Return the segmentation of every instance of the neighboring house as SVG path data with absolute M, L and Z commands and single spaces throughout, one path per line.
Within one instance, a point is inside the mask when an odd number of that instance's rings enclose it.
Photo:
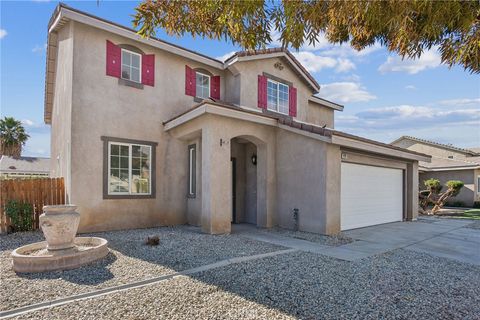
M 472 207 L 475 201 L 480 201 L 480 148 L 463 149 L 450 145 L 442 144 L 426 140 L 408 136 L 403 136 L 391 143 L 392 145 L 431 155 L 431 162 L 419 162 L 419 187 L 422 191 L 424 187 L 423 181 L 432 178 L 438 179 L 443 184 L 450 180 L 461 180 L 465 184 L 461 191 L 452 201 L 461 201 L 466 206 Z
M 2 155 L 0 158 L 0 177 L 5 178 L 14 178 L 37 177 L 48 177 L 50 173 L 50 158 L 28 157 L 24 157 L 16 158 L 9 156 Z
M 224 62 L 154 38 L 141 38 L 133 30 L 60 4 L 51 18 L 48 31 L 45 112 L 45 122 L 52 127 L 52 175 L 65 177 L 68 202 L 79 206 L 81 232 L 181 224 L 198 225 L 205 233 L 230 233 L 232 223 L 248 222 L 261 227 L 281 226 L 291 229 L 294 225 L 294 209 L 298 209 L 299 230 L 330 234 L 347 229 L 388 222 L 417 219 L 418 161 L 429 161 L 429 156 L 334 130 L 334 112 L 343 110 L 343 106 L 316 97 L 321 87 L 299 62 L 286 50 L 276 49 L 236 53 Z

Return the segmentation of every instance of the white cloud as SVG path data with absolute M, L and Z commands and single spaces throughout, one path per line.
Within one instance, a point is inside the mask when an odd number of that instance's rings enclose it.
M 439 67 L 441 64 L 441 57 L 438 51 L 434 47 L 434 49 L 424 52 L 419 58 L 413 59 L 405 58 L 404 60 L 399 56 L 389 56 L 386 61 L 377 69 L 382 73 L 393 72 L 405 72 L 411 74 L 415 74 L 419 72 L 427 69 Z
M 235 54 L 235 51 L 230 51 L 232 52 L 229 52 L 221 56 L 216 57 L 215 59 L 222 61 L 224 61 L 230 57 L 234 54 Z
M 21 120 L 21 121 L 24 126 L 34 126 L 35 124 L 35 122 L 29 119 L 25 119 Z
M 321 85 L 319 96 L 328 100 L 335 102 L 347 103 L 358 102 L 364 102 L 376 99 L 376 96 L 368 92 L 360 83 L 356 82 L 336 82 L 332 83 L 326 84 Z
M 47 47 L 47 46 L 46 42 L 43 46 L 37 45 L 32 49 L 32 52 L 37 53 L 45 52 Z
M 433 107 L 406 105 L 401 105 L 397 106 L 390 106 L 370 109 L 356 113 L 352 115 L 345 115 L 338 117 L 337 123 L 340 127 L 357 128 L 368 128 L 372 130 L 407 129 L 418 128 L 438 128 L 440 123 L 442 127 L 455 125 L 460 126 L 476 126 L 480 125 L 480 109 L 459 109 L 455 110 L 447 109 L 441 109 Z
M 355 64 L 350 60 L 348 59 L 340 58 L 336 61 L 338 62 L 337 66 L 335 70 L 337 72 L 347 72 L 356 68 Z
M 458 99 L 442 100 L 437 103 L 443 106 L 460 107 L 472 107 L 479 108 L 480 110 L 480 98 L 464 98 L 460 99 Z
M 4 29 L 0 29 L 0 39 L 2 39 L 8 34 L 6 30 Z
M 294 57 L 310 72 L 318 72 L 325 68 L 332 68 L 337 66 L 337 60 L 330 57 L 326 57 L 314 54 L 313 52 L 302 51 L 297 53 L 293 53 Z
M 416 90 L 417 88 L 413 85 L 407 85 L 406 87 L 405 85 L 405 89 L 410 90 Z

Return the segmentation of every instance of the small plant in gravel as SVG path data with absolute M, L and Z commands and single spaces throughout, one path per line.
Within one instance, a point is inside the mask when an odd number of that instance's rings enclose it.
M 155 246 L 159 245 L 159 236 L 149 236 L 146 241 L 145 244 L 151 246 Z
M 10 218 L 10 228 L 9 232 L 25 231 L 29 231 L 33 229 L 33 206 L 29 203 L 24 202 L 15 200 L 9 200 L 5 206 L 5 211 L 6 215 Z

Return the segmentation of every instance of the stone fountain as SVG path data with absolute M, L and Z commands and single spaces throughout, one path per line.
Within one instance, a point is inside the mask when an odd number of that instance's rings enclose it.
M 56 205 L 54 206 L 43 206 L 43 213 L 39 218 L 40 226 L 44 234 L 46 241 L 34 243 L 18 248 L 12 252 L 13 266 L 14 271 L 22 273 L 72 269 L 79 267 L 105 257 L 108 253 L 107 240 L 102 238 L 94 237 L 76 237 L 78 227 L 80 219 L 80 214 L 74 210 L 78 207 L 74 205 Z

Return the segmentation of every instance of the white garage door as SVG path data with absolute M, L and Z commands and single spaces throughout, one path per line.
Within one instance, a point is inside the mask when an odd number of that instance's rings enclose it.
M 345 230 L 385 223 L 398 221 L 402 221 L 403 213 L 403 171 L 399 169 L 386 168 L 346 163 L 342 163 L 341 168 L 341 229 Z

